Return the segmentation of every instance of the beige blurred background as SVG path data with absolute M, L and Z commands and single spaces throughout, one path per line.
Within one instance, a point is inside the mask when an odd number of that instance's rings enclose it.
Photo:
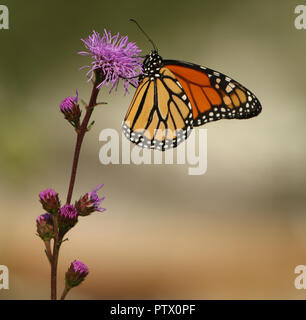
M 72 299 L 305 299 L 306 291 L 294 289 L 294 267 L 306 263 L 306 149 L 305 128 L 306 78 L 306 30 L 296 30 L 294 25 L 296 1 L 237 1 L 122 1 L 11 1 L 1 1 L 10 8 L 10 31 L 0 30 L 0 102 L 1 114 L 0 137 L 0 264 L 8 266 L 10 273 L 10 290 L 0 290 L 0 299 L 49 299 L 49 267 L 43 251 L 43 244 L 35 234 L 35 219 L 42 212 L 38 199 L 38 192 L 50 186 L 59 192 L 63 200 L 66 196 L 75 140 L 75 135 L 59 111 L 59 102 L 78 88 L 82 99 L 88 101 L 91 88 L 79 67 L 88 63 L 88 58 L 76 55 L 83 48 L 80 39 L 88 36 L 93 29 L 102 32 L 104 28 L 127 35 L 147 54 L 151 49 L 150 45 L 128 18 L 136 18 L 157 44 L 162 57 L 194 62 L 216 69 L 240 81 L 257 95 L 264 107 L 260 117 L 244 121 L 221 121 L 207 125 L 208 131 L 208 170 L 204 176 L 191 176 L 187 174 L 188 165 L 105 165 L 99 162 L 99 132 L 104 128 L 119 128 L 133 95 L 124 96 L 121 89 L 116 95 L 103 88 L 100 99 L 109 102 L 94 112 L 95 126 L 86 137 L 82 151 L 74 196 L 74 200 L 102 182 L 107 212 L 82 219 L 62 247 L 59 266 L 59 292 L 63 287 L 63 276 L 71 261 L 78 258 L 89 266 L 90 274 L 85 282 L 68 295 Z

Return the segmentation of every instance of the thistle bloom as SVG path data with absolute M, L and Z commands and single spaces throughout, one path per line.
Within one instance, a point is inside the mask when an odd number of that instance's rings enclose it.
M 36 219 L 37 231 L 37 232 L 39 236 L 42 240 L 47 241 L 51 240 L 54 236 L 53 217 L 51 214 L 47 213 L 41 215 Z
M 89 82 L 94 76 L 94 74 L 98 72 L 98 76 L 101 80 L 97 87 L 99 89 L 104 85 L 107 87 L 111 86 L 111 91 L 114 87 L 116 92 L 119 83 L 119 79 L 122 78 L 126 94 L 128 91 L 128 87 L 130 83 L 136 86 L 138 85 L 137 76 L 142 73 L 142 60 L 139 56 L 140 50 L 134 42 L 128 42 L 128 36 L 120 37 L 119 33 L 112 37 L 110 30 L 108 33 L 104 28 L 104 32 L 102 36 L 97 32 L 93 31 L 92 35 L 85 39 L 81 39 L 88 51 L 78 53 L 81 55 L 91 55 L 93 60 L 90 66 L 83 66 L 90 68 L 87 75 L 90 75 Z
M 58 218 L 59 222 L 60 234 L 63 235 L 77 223 L 78 219 L 78 214 L 77 210 L 74 206 L 69 204 L 65 204 L 60 210 L 59 216 Z
M 53 189 L 47 189 L 39 193 L 39 195 L 40 201 L 44 209 L 48 212 L 52 214 L 56 214 L 58 211 L 60 207 L 60 203 L 58 195 Z
M 88 268 L 85 264 L 78 260 L 74 260 L 71 264 L 67 272 L 66 273 L 66 287 L 69 291 L 72 287 L 78 286 L 85 278 L 88 274 L 89 273 Z
M 81 197 L 79 201 L 76 202 L 75 206 L 77 209 L 80 216 L 87 216 L 91 214 L 91 213 L 95 211 L 102 212 L 106 210 L 105 208 L 100 207 L 101 202 L 106 198 L 104 197 L 99 198 L 97 192 L 102 188 L 104 184 L 100 184 L 102 185 L 95 186 L 97 187 L 92 191 L 86 194 L 82 197 Z
M 96 212 L 97 211 L 102 212 L 106 210 L 105 208 L 99 207 L 101 202 L 105 199 L 105 197 L 99 198 L 97 191 L 101 189 L 102 188 L 104 184 L 100 184 L 102 185 L 95 186 L 97 187 L 92 191 L 89 193 L 90 199 L 91 200 Z
M 78 92 L 76 89 L 76 96 L 74 97 L 70 96 L 66 98 L 61 102 L 60 107 L 61 112 L 63 113 L 65 117 L 74 127 L 78 128 L 79 126 L 80 121 L 81 111 L 78 104 Z
M 76 89 L 76 96 L 74 97 L 71 96 L 66 98 L 61 102 L 60 107 L 60 108 L 63 113 L 67 112 L 71 112 L 73 109 L 74 105 L 78 104 L 78 92 Z

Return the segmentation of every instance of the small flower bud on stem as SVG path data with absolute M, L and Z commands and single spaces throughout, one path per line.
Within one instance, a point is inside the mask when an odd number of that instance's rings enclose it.
M 60 300 L 64 300 L 67 294 L 70 290 L 70 289 L 79 285 L 84 281 L 88 274 L 89 273 L 88 268 L 84 263 L 78 260 L 74 260 L 71 264 L 67 272 L 66 273 L 65 280 L 66 284 Z
M 60 107 L 61 112 L 64 114 L 66 120 L 77 130 L 79 129 L 80 121 L 81 111 L 78 104 L 78 91 L 76 91 L 76 95 L 75 97 L 71 97 L 71 96 L 66 98 L 61 102 Z

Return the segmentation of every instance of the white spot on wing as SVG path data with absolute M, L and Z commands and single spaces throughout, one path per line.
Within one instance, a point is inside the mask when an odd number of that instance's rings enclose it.
M 233 90 L 232 89 L 229 85 L 226 87 L 226 92 L 229 93 Z

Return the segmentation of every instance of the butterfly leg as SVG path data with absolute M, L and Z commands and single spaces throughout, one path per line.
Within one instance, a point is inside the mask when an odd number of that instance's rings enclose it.
M 136 76 L 130 77 L 124 77 L 120 76 L 121 79 L 126 80 L 130 83 L 129 84 L 135 88 L 139 87 L 136 85 L 131 81 L 129 80 L 132 79 L 139 78 L 139 75 Z

